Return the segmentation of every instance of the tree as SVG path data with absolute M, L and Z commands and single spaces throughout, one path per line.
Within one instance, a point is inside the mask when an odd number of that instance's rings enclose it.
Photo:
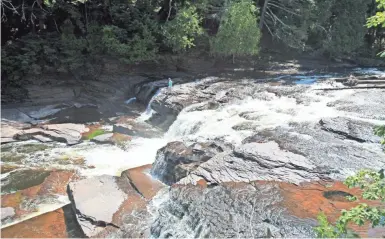
M 256 8 L 250 0 L 240 0 L 242 1 L 230 3 L 231 4 L 222 17 L 217 35 L 211 39 L 211 50 L 214 55 L 225 56 L 232 56 L 234 64 L 234 61 L 235 56 L 253 55 L 257 55 L 259 51 L 259 47 L 258 46 L 261 35 L 257 23 Z
M 385 0 L 376 0 L 378 10 L 374 16 L 368 18 L 366 26 L 369 28 L 379 27 L 384 28 L 385 28 Z M 378 54 L 382 57 L 385 57 L 385 51 L 383 51 Z
M 184 7 L 179 11 L 174 19 L 165 23 L 162 27 L 162 31 L 164 38 L 164 43 L 169 47 L 175 52 L 181 51 L 190 48 L 194 46 L 194 41 L 197 36 L 202 35 L 204 31 L 201 26 L 201 17 L 198 15 L 196 7 L 192 6 L 187 6 L 189 7 Z

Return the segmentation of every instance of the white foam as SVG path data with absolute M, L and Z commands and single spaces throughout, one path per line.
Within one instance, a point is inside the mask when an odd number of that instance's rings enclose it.
M 120 176 L 121 172 L 127 169 L 138 167 L 143 165 L 150 164 L 154 162 L 157 150 L 166 144 L 165 140 L 161 138 L 145 139 L 147 138 L 135 138 L 129 144 L 130 148 L 126 151 L 123 150 L 115 146 L 101 146 L 88 150 L 83 151 L 78 153 L 85 158 L 86 165 L 96 167 L 94 168 L 81 169 L 81 174 L 85 176 L 107 175 Z

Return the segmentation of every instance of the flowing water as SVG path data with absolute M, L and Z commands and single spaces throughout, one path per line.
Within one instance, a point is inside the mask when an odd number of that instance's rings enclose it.
M 107 175 L 120 176 L 121 172 L 127 169 L 155 162 L 156 151 L 171 141 L 202 142 L 219 140 L 234 145 L 239 145 L 247 137 L 259 130 L 273 128 L 278 126 L 289 127 L 292 122 L 315 122 L 325 117 L 335 117 L 340 116 L 356 118 L 377 123 L 385 124 L 385 120 L 376 120 L 365 118 L 329 107 L 329 103 L 348 98 L 353 94 L 355 90 L 333 91 L 327 92 L 317 91 L 317 89 L 330 87 L 330 84 L 320 82 L 313 85 L 317 80 L 328 78 L 335 75 L 320 75 L 312 76 L 299 75 L 290 77 L 297 84 L 305 84 L 290 87 L 305 87 L 306 89 L 296 97 L 289 96 L 278 96 L 273 93 L 264 92 L 249 96 L 242 100 L 237 100 L 213 110 L 189 111 L 190 106 L 183 110 L 162 138 L 148 138 L 134 137 L 125 148 L 109 145 L 101 145 L 90 142 L 85 142 L 69 147 L 60 143 L 38 143 L 34 141 L 19 142 L 1 146 L 2 150 L 2 164 L 6 164 L 21 167 L 13 172 L 23 169 L 39 169 L 55 170 L 59 169 L 74 170 L 82 177 L 88 177 L 107 174 Z M 49 204 L 43 204 L 39 205 L 37 212 L 26 216 L 23 220 L 61 207 L 70 202 L 62 197 L 58 197 Z M 162 93 L 160 88 L 150 101 L 145 111 L 137 120 L 142 122 L 150 118 L 153 113 L 151 105 L 155 97 Z M 385 73 L 376 69 L 354 69 L 356 73 L 385 75 Z M 154 214 L 157 207 L 167 195 L 156 199 L 152 205 Z M 26 144 L 45 146 L 25 152 Z M 9 177 L 12 171 L 1 175 L 2 182 Z M 284 80 L 288 77 L 279 77 L 274 80 Z M 4 161 L 4 155 L 9 156 L 9 161 Z M 135 100 L 131 97 L 126 103 L 130 103 Z M 299 98 L 305 102 L 298 104 Z

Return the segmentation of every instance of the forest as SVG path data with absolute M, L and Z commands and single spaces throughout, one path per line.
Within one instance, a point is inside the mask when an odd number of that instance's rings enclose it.
M 263 38 L 282 47 L 313 56 L 321 56 L 329 58 L 342 57 L 360 57 L 375 58 L 385 49 L 384 13 L 385 3 L 380 0 L 224 0 L 78 0 L 1 0 L 2 14 L 2 78 L 10 84 L 19 84 L 25 74 L 41 74 L 45 72 L 72 72 L 78 69 L 87 69 L 86 74 L 92 70 L 103 59 L 114 58 L 128 64 L 133 64 L 156 60 L 164 54 L 183 54 L 187 52 L 197 50 L 211 57 L 219 57 L 232 58 L 258 55 Z

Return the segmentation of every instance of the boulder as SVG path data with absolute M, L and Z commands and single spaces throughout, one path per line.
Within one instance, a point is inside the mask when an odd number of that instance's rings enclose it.
M 91 141 L 102 144 L 114 144 L 114 143 L 111 139 L 113 135 L 113 133 L 108 133 L 106 134 L 99 135 L 97 136 L 92 138 Z
M 150 173 L 163 182 L 169 185 L 174 183 L 187 176 L 191 172 L 195 170 L 199 165 L 213 157 L 217 154 L 223 152 L 225 148 L 214 143 L 195 143 L 189 146 L 186 145 L 182 142 L 177 141 L 169 143 L 164 147 L 158 150 L 155 162 Z
M 149 237 L 149 232 L 147 226 L 151 219 L 151 216 L 147 210 L 148 200 L 152 199 L 158 191 L 164 187 L 159 181 L 153 180 L 150 176 L 146 175 L 146 171 L 150 169 L 150 165 L 146 165 L 138 168 L 126 170 L 120 177 L 115 177 L 106 175 L 89 178 L 70 183 L 67 189 L 68 196 L 72 203 L 72 209 L 86 236 L 100 238 L 108 238 L 112 237 L 121 238 L 130 238 Z

